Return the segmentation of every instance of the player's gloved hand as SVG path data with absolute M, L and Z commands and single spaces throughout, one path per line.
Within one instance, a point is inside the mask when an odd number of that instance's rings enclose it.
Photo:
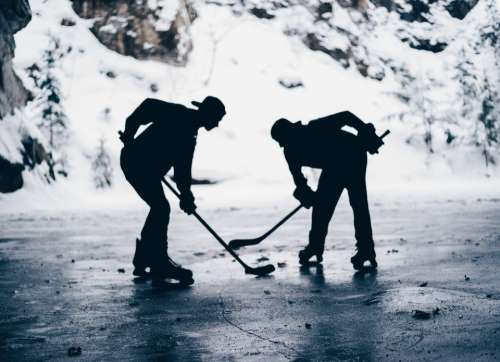
M 303 206 L 306 208 L 310 208 L 314 204 L 315 200 L 315 192 L 311 190 L 312 189 L 308 186 L 304 186 L 306 187 L 300 187 L 296 188 L 293 194 L 293 195 L 301 204 Z
M 376 130 L 374 125 L 371 123 L 366 123 L 364 127 L 363 132 L 369 134 L 375 134 Z
M 364 126 L 364 128 L 359 131 L 359 136 L 361 140 L 361 143 L 367 152 L 371 154 L 378 153 L 378 150 L 384 143 L 381 138 L 377 136 L 375 128 L 373 124 L 369 123 Z
M 125 146 L 127 146 L 131 144 L 134 138 L 129 134 L 126 132 L 119 131 L 119 137 L 120 139 L 124 145 Z
M 192 197 L 181 197 L 180 204 L 179 203 L 181 210 L 183 210 L 186 214 L 191 215 L 195 211 L 197 207 L 195 203 L 194 202 L 194 198 Z

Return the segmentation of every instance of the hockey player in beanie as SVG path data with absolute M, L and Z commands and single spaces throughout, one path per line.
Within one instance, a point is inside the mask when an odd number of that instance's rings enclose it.
M 318 263 L 322 262 L 328 227 L 337 203 L 344 188 L 348 191 L 350 203 L 354 213 L 354 220 L 357 254 L 350 259 L 355 269 L 361 269 L 365 261 L 370 261 L 373 267 L 377 267 L 368 202 L 365 177 L 367 162 L 366 152 L 375 153 L 383 142 L 377 137 L 373 124 L 366 124 L 350 112 L 345 111 L 312 121 L 306 125 L 291 122 L 283 118 L 276 121 L 271 129 L 271 136 L 284 150 L 284 154 L 296 186 L 294 196 L 307 208 L 312 207 L 312 219 L 308 245 L 299 252 L 299 262 L 306 266 L 314 255 Z M 322 169 L 316 193 L 309 187 L 301 169 L 302 165 Z M 342 130 L 343 126 L 349 126 L 359 131 L 357 136 Z
M 134 275 L 145 276 L 148 266 L 154 283 L 161 283 L 166 278 L 176 279 L 185 284 L 192 284 L 192 271 L 183 268 L 172 261 L 168 254 L 167 243 L 167 231 L 169 220 L 170 206 L 164 194 L 161 182 L 163 176 L 172 168 L 174 169 L 174 178 L 181 196 L 180 208 L 189 215 L 196 210 L 195 198 L 191 190 L 191 169 L 198 131 L 202 127 L 208 131 L 218 126 L 225 113 L 224 104 L 216 97 L 208 96 L 201 102 L 192 102 L 198 109 L 188 108 L 182 105 L 149 98 L 142 102 L 126 120 L 124 132 L 120 132 L 120 138 L 124 144 L 121 154 L 121 167 L 126 178 L 140 196 L 149 206 L 150 210 L 141 233 L 141 239 L 136 241 L 136 249 L 133 262 L 135 268 Z M 140 125 L 149 125 L 137 138 L 135 135 Z

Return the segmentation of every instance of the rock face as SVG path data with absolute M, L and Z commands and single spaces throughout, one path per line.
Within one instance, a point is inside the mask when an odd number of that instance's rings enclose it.
M 35 138 L 25 131 L 12 132 L 17 127 L 2 127 L 8 125 L 12 122 L 19 121 L 16 116 L 10 117 L 14 110 L 22 108 L 31 97 L 31 96 L 13 70 L 12 61 L 15 49 L 14 34 L 28 24 L 31 19 L 31 12 L 28 0 L 1 0 L 0 5 L 0 122 L 1 132 L 6 132 L 5 137 L 20 141 L 16 148 L 21 156 L 22 162 L 12 160 L 9 154 L 0 154 L 0 193 L 15 192 L 23 186 L 23 180 L 22 171 L 31 169 L 45 162 L 51 170 L 52 160 L 50 154 L 46 152 L 42 144 Z
M 28 24 L 31 18 L 31 11 L 27 0 L 5 0 L 0 3 L 0 122 L 2 122 L 2 118 L 11 113 L 15 108 L 23 106 L 29 98 L 29 94 L 13 70 L 12 63 L 12 59 L 14 56 L 15 44 L 13 34 L 18 31 Z M 11 162 L 0 155 L 0 192 L 12 192 L 23 186 L 22 171 L 24 168 L 23 164 Z
M 126 0 L 73 0 L 73 8 L 80 17 L 94 20 L 91 30 L 101 43 L 120 54 L 132 56 L 138 59 L 153 59 L 177 65 L 184 65 L 192 48 L 192 43 L 189 33 L 190 24 L 196 17 L 194 9 L 187 0 L 164 0 L 148 1 Z
M 20 80 L 14 72 L 12 65 L 12 59 L 14 56 L 15 44 L 13 35 L 28 24 L 31 19 L 31 11 L 27 0 L 2 0 L 0 3 L 0 119 L 10 113 L 17 107 L 23 106 L 29 98 L 29 93 L 24 87 Z
M 21 188 L 23 184 L 22 172 L 24 168 L 23 164 L 17 163 L 12 163 L 0 155 L 0 192 L 4 193 L 13 192 Z
M 285 15 L 279 20 L 286 25 L 284 29 L 286 34 L 300 38 L 306 46 L 312 50 L 325 53 L 345 68 L 354 67 L 363 76 L 382 81 L 389 69 L 387 59 L 374 50 L 368 40 L 370 33 L 378 27 L 387 25 L 384 21 L 378 22 L 376 8 L 385 8 L 388 13 L 396 13 L 399 20 L 392 15 L 391 25 L 395 26 L 394 31 L 402 42 L 412 48 L 428 52 L 439 53 L 446 49 L 450 40 L 445 33 L 440 33 L 433 29 L 440 29 L 435 24 L 436 9 L 443 8 L 454 18 L 463 19 L 477 4 L 479 0 L 340 0 L 336 1 L 326 0 L 310 0 L 306 2 L 295 0 L 268 1 L 262 0 L 243 0 L 238 1 L 212 0 L 209 3 L 232 7 L 235 14 L 249 13 L 259 18 L 270 20 L 280 17 L 280 12 L 285 9 Z
M 465 17 L 472 9 L 478 2 L 480 0 L 452 0 L 452 1 L 448 3 L 445 7 L 449 14 L 454 17 L 461 20 L 465 18 Z
M 438 2 L 440 0 L 408 0 L 403 3 L 407 7 L 403 7 L 401 2 L 390 0 L 370 0 L 377 7 L 383 7 L 390 11 L 396 11 L 400 16 L 401 20 L 412 22 L 427 22 L 426 15 L 428 15 L 430 11 L 430 5 Z M 445 2 L 445 8 L 451 16 L 462 20 L 478 2 L 480 0 L 453 0 Z

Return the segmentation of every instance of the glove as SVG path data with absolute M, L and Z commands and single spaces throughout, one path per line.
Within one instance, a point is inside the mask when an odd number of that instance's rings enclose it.
M 375 126 L 371 123 L 366 123 L 364 127 L 363 132 L 367 134 L 371 134 L 372 135 L 376 133 L 376 131 Z
M 127 146 L 132 143 L 133 139 L 134 139 L 133 136 L 131 136 L 126 132 L 119 131 L 119 138 L 125 146 Z
M 378 150 L 384 143 L 381 138 L 377 136 L 375 128 L 373 124 L 369 123 L 364 126 L 364 128 L 359 132 L 358 136 L 361 138 L 361 143 L 365 150 L 371 154 L 378 153 Z
M 182 211 L 183 210 L 186 214 L 190 215 L 193 214 L 197 207 L 194 202 L 194 198 L 192 197 L 182 197 L 179 205 Z
M 296 188 L 293 194 L 293 195 L 301 204 L 303 206 L 308 209 L 315 204 L 315 197 L 316 196 L 315 192 L 311 190 L 310 186 L 306 186 L 304 187 Z

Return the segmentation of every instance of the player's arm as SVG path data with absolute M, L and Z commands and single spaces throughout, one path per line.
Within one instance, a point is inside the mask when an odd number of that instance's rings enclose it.
M 359 132 L 363 132 L 367 125 L 366 123 L 365 123 L 350 111 L 343 111 L 334 114 L 311 121 L 309 124 L 316 127 L 326 130 L 339 130 L 346 126 L 353 128 Z
M 304 188 L 308 187 L 307 180 L 303 174 L 302 172 L 300 163 L 298 162 L 291 152 L 287 152 L 287 150 L 285 150 L 284 155 L 285 153 L 285 158 L 292 176 L 295 184 L 297 188 Z
M 125 144 L 133 140 L 138 129 L 141 125 L 145 125 L 149 123 L 153 122 L 159 119 L 162 115 L 165 116 L 165 106 L 169 104 L 163 101 L 151 98 L 146 98 L 127 118 L 125 124 L 125 130 L 120 137 Z
M 307 180 L 303 174 L 301 169 L 301 165 L 291 153 L 285 150 L 285 156 L 296 187 L 296 188 L 293 194 L 296 199 L 298 199 L 301 204 L 307 208 L 313 206 L 315 194 L 307 184 Z
M 174 179 L 181 195 L 180 206 L 182 210 L 189 214 L 195 211 L 196 207 L 194 200 L 194 196 L 191 190 L 192 178 L 192 163 L 196 141 L 193 139 L 192 143 L 186 145 L 184 149 L 178 151 L 181 151 L 178 159 L 174 166 Z

